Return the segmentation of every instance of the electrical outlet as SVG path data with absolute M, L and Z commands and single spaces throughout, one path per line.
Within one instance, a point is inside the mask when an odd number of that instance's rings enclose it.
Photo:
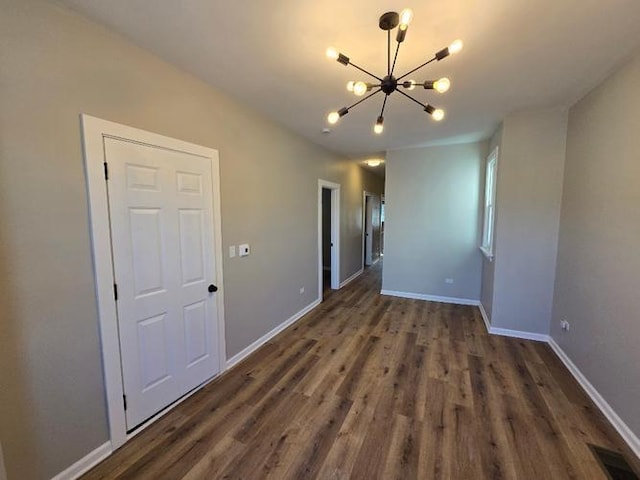
M 570 330 L 570 326 L 569 322 L 565 319 L 564 319 L 562 320 L 561 320 L 560 324 L 563 331 L 568 331 Z
M 301 295 L 304 294 L 305 290 L 305 287 L 301 287 L 299 290 L 299 292 Z

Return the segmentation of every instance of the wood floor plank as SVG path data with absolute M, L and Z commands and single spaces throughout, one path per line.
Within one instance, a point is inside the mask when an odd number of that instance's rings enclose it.
M 351 477 L 351 473 L 355 464 L 356 458 L 374 415 L 374 408 L 358 402 L 354 402 L 322 467 L 317 477 L 323 479 L 345 480 Z
M 297 455 L 293 460 L 284 478 L 295 480 L 305 478 L 315 478 L 322 466 L 352 405 L 351 400 L 333 395 L 330 395 L 326 401 L 321 404 L 313 404 L 313 398 L 308 404 L 313 407 L 313 411 L 303 412 L 302 417 L 305 421 L 299 438 L 300 444 Z
M 322 479 L 335 480 L 358 479 L 536 480 L 557 479 L 606 479 L 588 444 L 598 445 L 624 454 L 632 465 L 640 469 L 640 463 L 548 345 L 537 342 L 488 335 L 478 308 L 380 295 L 381 262 L 338 291 L 328 290 L 318 307 L 133 438 L 109 458 L 84 475 L 84 479 L 168 479 L 172 480 L 227 479 Z
M 393 428 L 389 434 L 391 438 L 387 457 L 382 478 L 392 480 L 418 480 L 418 467 L 420 450 L 421 426 L 420 422 L 408 417 L 401 415 L 396 415 Z
M 378 403 L 376 406 L 374 414 L 361 446 L 352 471 L 351 478 L 355 479 L 370 480 L 382 478 L 384 465 L 385 465 L 389 452 L 390 438 L 389 433 L 393 427 L 394 417 L 393 407 L 396 403 L 400 390 L 391 386 L 387 386 L 382 389 Z
M 447 402 L 447 386 L 446 382 L 431 378 L 427 378 L 427 385 L 428 399 L 424 419 L 422 423 L 420 442 L 420 451 L 418 467 L 419 478 L 438 479 L 450 478 L 450 460 L 444 457 L 446 440 L 444 435 L 448 435 L 446 414 Z

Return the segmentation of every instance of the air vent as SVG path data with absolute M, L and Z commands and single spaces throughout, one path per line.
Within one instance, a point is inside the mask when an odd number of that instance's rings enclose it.
M 589 445 L 594 455 L 604 470 L 610 480 L 640 480 L 639 478 L 625 459 L 621 454 L 593 445 Z

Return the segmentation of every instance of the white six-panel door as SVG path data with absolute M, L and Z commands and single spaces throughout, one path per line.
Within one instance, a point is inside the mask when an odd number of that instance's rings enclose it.
M 212 175 L 210 159 L 182 152 L 105 137 L 104 146 L 109 172 L 108 190 L 115 283 L 117 287 L 117 311 L 126 412 L 127 430 L 132 429 L 219 372 L 221 368 L 218 351 L 216 293 L 210 292 L 209 287 L 216 284 L 212 203 Z

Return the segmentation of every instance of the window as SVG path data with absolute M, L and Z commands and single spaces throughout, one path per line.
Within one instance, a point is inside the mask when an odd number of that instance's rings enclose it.
M 494 255 L 493 249 L 495 214 L 496 184 L 497 172 L 498 147 L 496 147 L 491 153 L 487 159 L 485 185 L 484 215 L 482 239 L 480 248 L 487 258 L 492 259 Z

